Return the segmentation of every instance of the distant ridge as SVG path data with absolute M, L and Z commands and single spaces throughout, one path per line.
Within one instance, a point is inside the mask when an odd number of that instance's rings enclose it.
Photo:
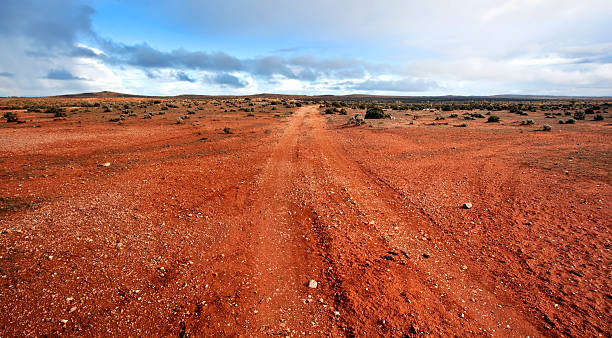
M 66 98 L 164 98 L 187 99 L 226 99 L 247 97 L 252 98 L 267 98 L 313 100 L 318 100 L 339 101 L 343 100 L 362 101 L 376 101 L 391 102 L 396 101 L 411 102 L 434 101 L 432 102 L 451 101 L 490 100 L 517 101 L 535 101 L 558 100 L 569 100 L 573 99 L 588 100 L 611 100 L 612 97 L 572 96 L 530 95 L 523 95 L 509 94 L 485 96 L 457 96 L 453 95 L 437 96 L 390 96 L 363 94 L 335 95 L 313 95 L 315 96 L 265 93 L 250 95 L 213 95 L 185 94 L 173 96 L 153 96 L 119 93 L 120 92 L 102 91 L 97 92 L 69 94 L 53 96 L 51 97 Z

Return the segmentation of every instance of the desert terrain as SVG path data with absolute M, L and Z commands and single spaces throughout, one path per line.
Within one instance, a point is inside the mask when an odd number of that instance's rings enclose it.
M 611 244 L 612 152 L 612 108 L 607 101 L 502 101 L 498 111 L 462 103 L 403 103 L 264 96 L 215 98 L 179 97 L 170 98 L 120 97 L 111 94 L 75 97 L 0 98 L 3 119 L 0 123 L 0 336 L 25 336 L 377 336 L 610 336 L 612 332 Z M 365 114 L 368 105 L 378 105 L 388 117 L 347 124 L 354 114 Z M 583 119 L 575 118 L 575 112 L 590 110 Z M 6 122 L 12 115 L 18 122 Z

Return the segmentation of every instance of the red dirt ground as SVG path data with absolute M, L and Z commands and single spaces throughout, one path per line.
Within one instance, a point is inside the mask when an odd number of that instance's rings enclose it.
M 583 121 L 573 125 L 553 125 L 552 132 L 535 132 L 538 127 L 517 125 L 507 113 L 500 125 L 471 120 L 466 128 L 432 124 L 432 115 L 412 125 L 403 117 L 358 127 L 345 127 L 346 116 L 322 115 L 316 106 L 253 113 L 223 112 L 219 106 L 208 105 L 183 124 L 174 124 L 179 110 L 147 120 L 137 117 L 119 124 L 78 108 L 65 120 L 55 121 L 42 113 L 18 112 L 26 124 L 0 127 L 0 336 L 67 335 L 324 336 L 486 335 L 499 336 L 611 336 L 612 328 L 611 254 L 612 130 L 609 124 Z M 309 279 L 318 281 L 318 288 L 308 288 Z M 471 210 L 461 208 L 466 201 L 474 204 Z

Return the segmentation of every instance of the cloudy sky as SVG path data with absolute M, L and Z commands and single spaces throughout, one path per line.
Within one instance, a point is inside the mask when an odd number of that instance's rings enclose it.
M 210 0 L 206 1 L 102 0 L 83 1 L 57 0 L 1 0 L 0 17 L 0 96 L 35 96 L 106 90 L 149 95 L 286 93 L 313 94 L 458 95 L 529 94 L 612 96 L 612 0 L 467 0 L 463 1 L 445 0 L 416 1 L 404 0 L 320 0 L 298 1 L 276 0 Z

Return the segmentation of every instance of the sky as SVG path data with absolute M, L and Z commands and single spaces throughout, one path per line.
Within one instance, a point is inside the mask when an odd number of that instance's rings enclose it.
M 259 0 L 158 1 L 154 0 L 2 0 L 0 7 L 0 96 L 43 96 L 104 90 L 145 95 L 177 95 L 181 94 L 236 95 L 272 93 L 318 95 L 364 94 L 421 96 L 430 95 L 487 95 L 510 94 L 587 96 L 612 96 L 612 1 L 608 0 L 432 0 L 428 1 L 394 0 L 311 0 L 307 1 Z

